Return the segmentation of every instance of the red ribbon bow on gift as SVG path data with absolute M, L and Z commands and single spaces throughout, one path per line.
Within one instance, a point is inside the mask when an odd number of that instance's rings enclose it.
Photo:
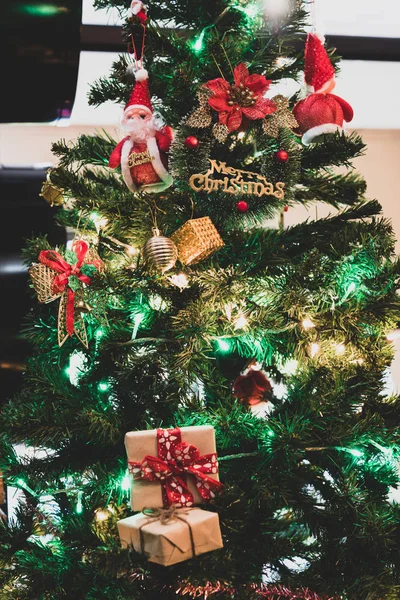
M 72 336 L 74 332 L 75 292 L 69 285 L 69 277 L 74 276 L 88 286 L 91 282 L 91 277 L 82 273 L 81 268 L 83 264 L 91 264 L 95 266 L 97 270 L 101 270 L 103 264 L 101 260 L 84 261 L 89 248 L 87 242 L 80 240 L 73 245 L 72 250 L 76 255 L 77 260 L 75 264 L 71 265 L 57 251 L 51 250 L 41 251 L 38 257 L 39 262 L 47 266 L 58 273 L 53 282 L 53 290 L 54 294 L 58 294 L 67 293 L 66 314 L 66 330 L 69 336 Z
M 196 481 L 196 487 L 202 498 L 206 501 L 212 500 L 224 485 L 206 474 L 211 473 L 216 474 L 218 470 L 217 453 L 212 453 L 201 456 L 199 449 L 195 446 L 186 442 L 182 442 L 180 428 L 166 430 L 158 429 L 157 433 L 158 457 L 146 455 L 142 462 L 128 461 L 129 469 L 135 479 L 143 479 L 153 482 L 160 482 L 162 486 L 163 502 L 164 506 L 176 505 L 178 507 L 188 507 L 193 505 L 194 499 L 186 484 L 186 476 L 192 476 Z

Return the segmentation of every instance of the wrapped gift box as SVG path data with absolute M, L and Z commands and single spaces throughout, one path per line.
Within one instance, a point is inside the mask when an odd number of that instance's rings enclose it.
M 133 547 L 137 552 L 146 554 L 149 561 L 168 566 L 187 560 L 195 556 L 223 547 L 218 514 L 196 508 L 189 509 L 177 509 L 176 517 L 172 517 L 166 524 L 162 524 L 161 520 L 140 513 L 117 522 L 122 548 Z
M 144 431 L 128 432 L 125 436 L 125 443 L 128 461 L 142 462 L 146 455 L 157 457 L 158 447 L 157 430 L 146 430 Z M 156 482 L 139 479 L 134 479 L 131 490 L 131 505 L 134 512 L 146 508 L 164 507 L 161 482 L 155 481 Z M 180 427 L 182 441 L 192 444 L 198 448 L 201 455 L 205 455 L 217 452 L 216 451 L 214 428 L 211 426 Z M 200 503 L 204 502 L 196 486 L 196 480 L 188 475 L 185 481 L 189 490 L 192 494 L 194 499 L 194 503 Z M 209 477 L 219 482 L 217 468 L 215 468 L 216 473 L 210 473 Z

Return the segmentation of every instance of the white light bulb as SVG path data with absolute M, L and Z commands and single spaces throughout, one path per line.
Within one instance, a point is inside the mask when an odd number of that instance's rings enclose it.
M 172 283 L 181 289 L 181 290 L 189 286 L 189 281 L 187 277 L 184 273 L 179 273 L 168 278 L 171 282 Z
M 242 329 L 248 325 L 248 321 L 246 317 L 243 315 L 242 315 L 235 321 L 234 328 L 235 330 L 240 329 Z
M 320 349 L 320 345 L 317 343 L 312 343 L 310 346 L 310 355 L 313 359 L 319 351 Z
M 95 513 L 97 521 L 102 522 L 106 520 L 111 516 L 109 510 L 103 509 L 97 509 Z
M 335 350 L 336 354 L 339 356 L 340 356 L 344 355 L 346 351 L 346 347 L 345 344 L 341 343 L 337 344 L 336 343 Z
M 287 15 L 290 9 L 291 5 L 291 0 L 264 0 L 264 11 L 269 18 L 274 19 Z
M 315 327 L 315 325 L 310 318 L 306 318 L 302 321 L 302 325 L 305 330 L 307 330 Z
M 243 139 L 245 137 L 245 133 L 246 132 L 242 131 L 238 133 L 237 138 L 239 140 Z
M 132 246 L 128 246 L 126 250 L 127 254 L 128 254 L 132 256 L 138 253 L 138 249 L 136 247 Z
M 386 336 L 387 340 L 392 342 L 397 340 L 400 336 L 400 329 L 395 329 L 387 334 Z

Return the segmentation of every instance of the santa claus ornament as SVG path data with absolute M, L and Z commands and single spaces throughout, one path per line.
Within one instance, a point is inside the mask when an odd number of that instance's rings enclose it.
M 171 186 L 173 179 L 168 170 L 168 163 L 167 156 L 172 140 L 172 129 L 168 126 L 160 126 L 154 115 L 150 97 L 148 82 L 148 73 L 145 69 L 141 68 L 135 72 L 135 84 L 122 116 L 121 127 L 129 134 L 122 139 L 113 151 L 109 159 L 109 166 L 114 169 L 120 166 L 123 178 L 128 188 L 134 193 L 140 192 L 159 193 Z
M 141 0 L 132 0 L 128 13 L 128 20 L 134 23 L 137 23 L 143 26 L 147 25 L 148 18 L 146 12 L 146 8 Z
M 343 131 L 343 121 L 350 122 L 353 117 L 353 109 L 346 101 L 335 95 L 330 93 L 335 85 L 335 72 L 323 44 L 318 36 L 313 33 L 308 33 L 305 50 L 305 68 L 304 72 L 308 95 L 297 103 L 292 111 L 299 125 L 298 131 L 302 134 L 302 141 L 305 146 L 323 140 L 323 136 Z

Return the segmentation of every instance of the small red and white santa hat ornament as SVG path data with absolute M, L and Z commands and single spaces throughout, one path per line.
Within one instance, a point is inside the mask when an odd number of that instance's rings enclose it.
M 153 114 L 153 108 L 151 102 L 148 79 L 148 74 L 147 70 L 143 68 L 140 68 L 134 72 L 135 82 L 128 101 L 124 109 L 123 116 L 134 108 L 138 108 L 142 109 L 150 114 Z
M 146 12 L 146 8 L 141 0 L 132 0 L 130 7 L 128 11 L 128 19 L 132 20 L 136 18 L 139 23 L 143 26 L 146 26 L 148 19 Z
M 298 129 L 302 136 L 302 141 L 305 145 L 322 140 L 324 135 L 343 131 L 343 121 L 350 122 L 353 117 L 353 109 L 346 101 L 335 95 L 330 93 L 335 86 L 335 71 L 321 39 L 314 33 L 309 33 L 306 41 L 304 74 L 307 87 L 307 97 L 299 101 L 293 109 L 293 113 L 299 125 Z

